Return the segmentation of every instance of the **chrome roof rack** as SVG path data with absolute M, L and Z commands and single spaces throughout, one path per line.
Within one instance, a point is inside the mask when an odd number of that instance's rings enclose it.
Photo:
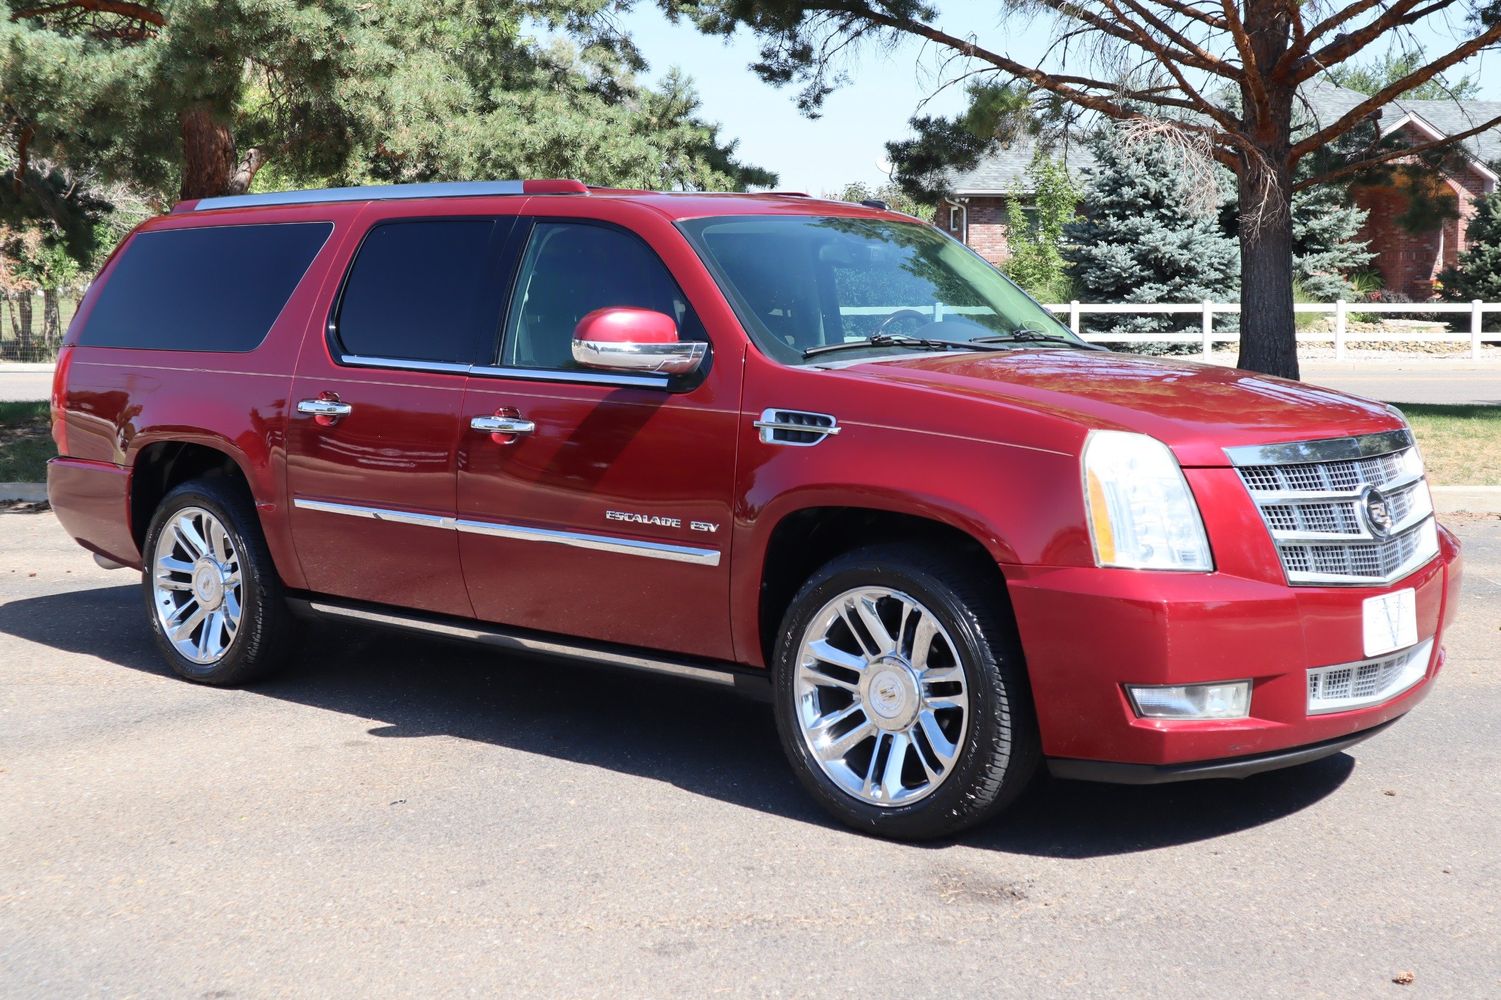
M 437 182 L 316 189 L 211 197 L 198 200 L 189 210 L 198 211 L 235 208 L 365 201 L 457 197 L 537 195 L 550 194 L 588 194 L 587 186 L 576 180 L 498 180 L 492 181 Z

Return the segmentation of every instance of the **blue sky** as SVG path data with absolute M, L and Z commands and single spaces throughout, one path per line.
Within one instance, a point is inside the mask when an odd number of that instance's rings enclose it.
M 890 49 L 865 48 L 848 65 L 850 81 L 828 98 L 822 118 L 810 121 L 795 108 L 796 87 L 777 88 L 764 83 L 747 67 L 757 57 L 757 42 L 743 30 L 729 41 L 703 35 L 685 21 L 674 26 L 648 1 L 620 20 L 650 63 L 649 77 L 655 81 L 675 65 L 691 76 L 702 100 L 704 118 L 721 123 L 723 135 L 739 139 L 742 159 L 778 172 L 781 190 L 799 190 L 816 195 L 833 192 L 853 181 L 883 183 L 884 142 L 908 135 L 907 123 L 925 99 L 931 98 L 924 113 L 953 114 L 964 105 L 962 86 L 941 87 L 954 73 L 940 65 L 941 53 L 912 39 Z M 949 4 L 939 23 L 957 33 L 971 30 L 990 45 L 1024 60 L 1032 59 L 1047 43 L 1046 26 L 1008 22 L 1002 29 L 991 19 L 950 16 L 961 11 L 972 16 L 975 6 Z M 1463 71 L 1480 79 L 1483 99 L 1501 100 L 1501 60 L 1470 63 Z M 1457 18 L 1452 25 L 1433 24 L 1421 33 L 1431 52 L 1440 52 L 1463 27 Z

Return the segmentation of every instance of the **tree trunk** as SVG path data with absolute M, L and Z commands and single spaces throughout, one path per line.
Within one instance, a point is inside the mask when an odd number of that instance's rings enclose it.
M 46 353 L 50 356 L 61 343 L 62 335 L 60 319 L 60 308 L 59 291 L 55 288 L 48 288 L 43 290 L 43 336 Z
M 218 118 L 208 103 L 198 103 L 183 109 L 179 114 L 183 147 L 182 182 L 179 196 L 184 200 L 218 196 L 230 193 L 230 181 L 238 165 L 234 137 L 228 125 Z
M 22 361 L 32 361 L 36 360 L 32 355 L 33 321 L 33 292 L 24 289 L 19 293 L 18 304 L 18 326 L 16 332 L 19 356 Z
M 1276 170 L 1278 187 L 1268 194 L 1265 205 L 1254 184 L 1241 183 L 1239 237 L 1241 262 L 1239 367 L 1289 379 L 1299 379 L 1293 288 L 1293 231 L 1290 204 L 1290 179 L 1286 170 Z
M 1293 107 L 1296 97 L 1295 86 L 1263 76 L 1256 80 L 1246 77 L 1241 86 L 1242 111 L 1256 138 L 1254 150 L 1242 149 L 1237 174 L 1241 266 L 1239 367 L 1291 379 L 1299 379 L 1293 294 L 1292 166 L 1290 162 Z M 1288 5 L 1278 0 L 1249 0 L 1244 6 L 1245 27 L 1257 66 L 1275 67 L 1289 46 L 1292 31 Z

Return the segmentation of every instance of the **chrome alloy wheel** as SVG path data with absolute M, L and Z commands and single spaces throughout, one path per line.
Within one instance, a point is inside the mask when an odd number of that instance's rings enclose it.
M 805 745 L 822 770 L 840 789 L 863 803 L 886 807 L 910 804 L 934 792 L 953 771 L 966 734 L 969 717 L 969 691 L 955 643 L 931 611 L 908 594 L 884 588 L 858 588 L 836 596 L 813 617 L 799 648 L 794 683 L 797 715 Z
M 215 515 L 200 507 L 186 507 L 174 514 L 159 532 L 151 567 L 154 600 L 159 626 L 178 654 L 195 663 L 207 665 L 217 662 L 229 649 L 240 625 L 242 612 L 242 579 L 239 556 L 223 524 Z

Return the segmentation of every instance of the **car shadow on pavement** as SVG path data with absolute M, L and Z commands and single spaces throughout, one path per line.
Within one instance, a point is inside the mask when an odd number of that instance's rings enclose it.
M 289 669 L 251 689 L 255 694 L 380 722 L 367 732 L 382 739 L 444 736 L 481 742 L 672 783 L 687 791 L 818 826 L 834 827 L 797 784 L 780 751 L 770 708 L 730 693 L 676 681 L 558 661 L 500 655 L 491 650 L 368 629 L 323 625 L 306 629 Z M 1279 819 L 1308 807 L 1336 790 L 1354 770 L 1352 757 L 1341 755 L 1299 768 L 1235 781 L 1208 781 L 1139 788 L 1042 779 L 1001 819 L 956 840 L 971 848 L 1071 859 L 1123 854 L 1212 839 Z M 133 585 L 70 592 L 9 602 L 0 608 L 0 632 L 177 682 L 160 659 L 141 615 L 139 589 Z

